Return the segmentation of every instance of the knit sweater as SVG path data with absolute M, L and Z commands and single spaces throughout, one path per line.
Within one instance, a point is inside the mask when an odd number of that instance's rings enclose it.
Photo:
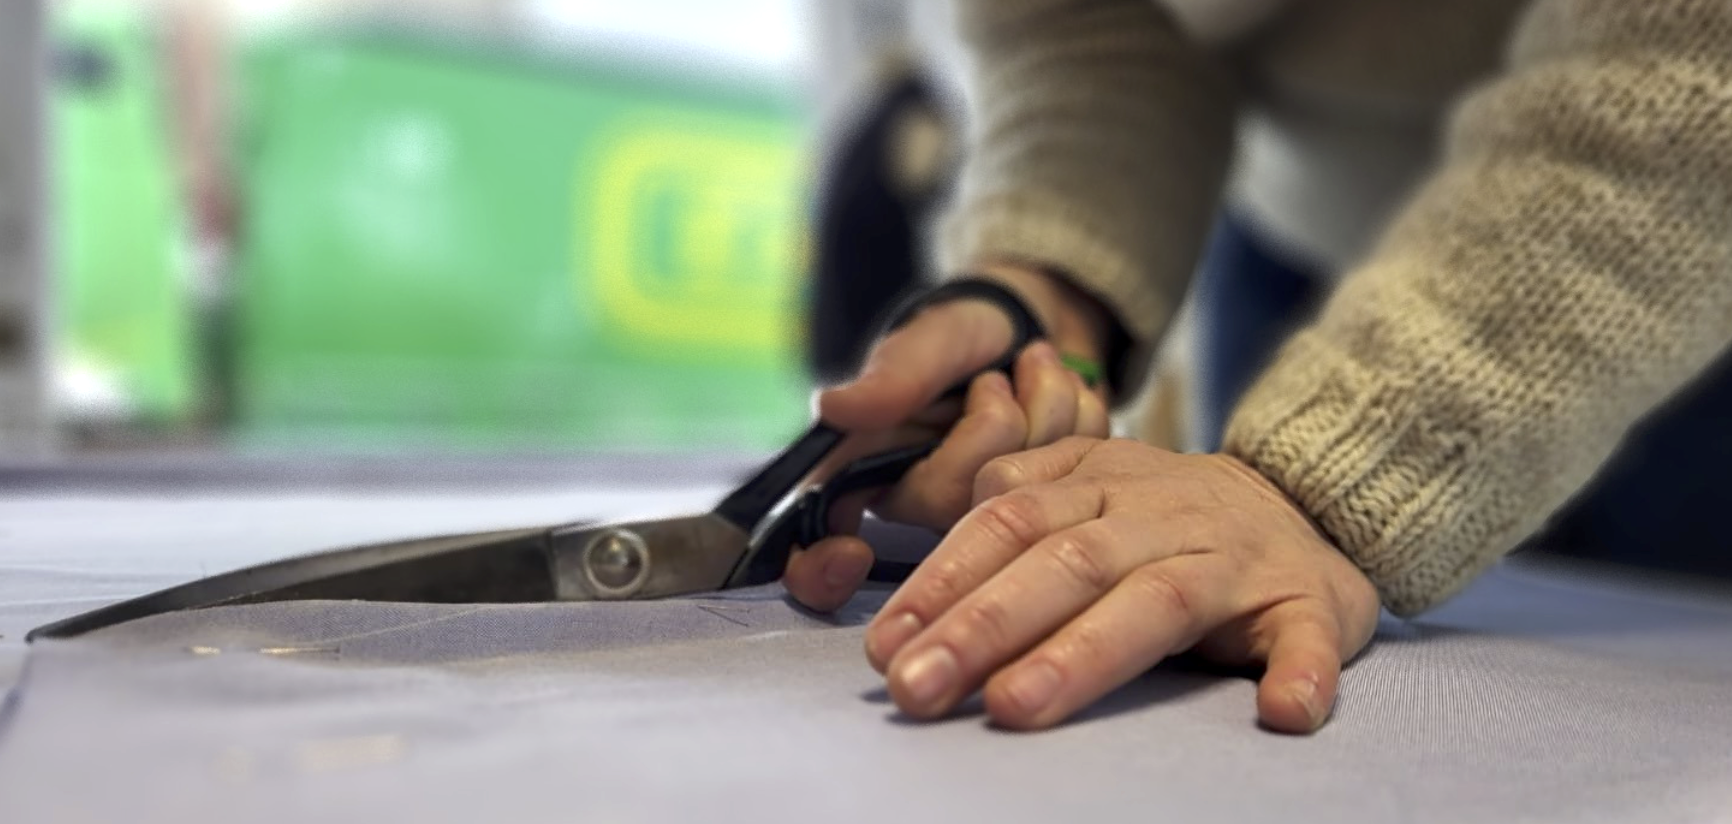
M 1021 260 L 1061 271 L 1104 302 L 1136 342 L 1123 373 L 1134 378 L 1181 302 L 1242 138 L 1231 197 L 1298 252 L 1347 272 L 1318 318 L 1292 338 L 1232 415 L 1224 447 L 1280 485 L 1375 583 L 1387 608 L 1410 615 L 1440 603 L 1536 529 L 1594 475 L 1633 424 L 1703 370 L 1732 339 L 1732 3 L 1725 0 L 1450 0 L 1171 1 L 1215 14 L 1178 16 L 1146 0 L 957 0 L 960 28 L 975 57 L 976 139 L 945 234 L 943 266 L 957 271 L 983 260 Z

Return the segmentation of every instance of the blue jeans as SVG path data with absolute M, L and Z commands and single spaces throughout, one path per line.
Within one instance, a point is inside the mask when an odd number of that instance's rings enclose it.
M 1732 427 L 1732 356 L 1725 356 L 1684 392 L 1636 426 L 1605 468 L 1527 544 L 1528 548 L 1665 570 L 1732 578 Z M 1217 449 L 1225 422 L 1235 404 L 1291 332 L 1308 319 L 1326 293 L 1326 280 L 1275 252 L 1241 221 L 1229 215 L 1220 221 L 1208 247 L 1194 290 L 1199 328 L 1197 360 L 1202 413 L 1199 430 L 1204 447 Z

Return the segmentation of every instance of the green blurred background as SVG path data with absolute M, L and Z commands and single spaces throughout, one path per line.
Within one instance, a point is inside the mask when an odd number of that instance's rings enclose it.
M 769 76 L 722 72 L 700 60 L 655 62 L 623 51 L 452 35 L 439 29 L 337 20 L 227 32 L 221 59 L 225 105 L 218 126 L 228 220 L 213 234 L 185 184 L 184 112 L 160 16 L 137 4 L 85 2 L 55 6 L 56 81 L 52 99 L 58 368 L 70 413 L 89 432 L 124 437 L 190 440 L 263 450 L 761 450 L 785 440 L 806 420 L 808 385 L 798 337 L 807 207 L 805 142 L 811 115 L 793 84 Z

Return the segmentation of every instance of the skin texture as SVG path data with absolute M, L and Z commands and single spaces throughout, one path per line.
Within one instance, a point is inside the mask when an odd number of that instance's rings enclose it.
M 1056 725 L 1168 656 L 1189 650 L 1228 665 L 1263 664 L 1256 715 L 1271 730 L 1304 734 L 1319 728 L 1329 715 L 1341 666 L 1369 642 L 1379 612 L 1375 587 L 1277 487 L 1229 455 L 1181 455 L 1128 440 L 1109 440 L 1105 399 L 1059 363 L 1058 350 L 1098 357 L 1104 318 L 1089 299 L 1047 274 L 1006 265 L 987 270 L 1020 294 L 1053 334 L 1018 357 L 1013 384 L 996 373 L 975 378 L 960 408 L 930 405 L 946 387 L 992 360 L 1009 343 L 1010 325 L 989 305 L 966 301 L 932 307 L 878 345 L 858 379 L 819 396 L 820 416 L 852 434 L 815 479 L 858 456 L 950 432 L 939 449 L 894 488 L 838 506 L 834 527 L 852 534 L 867 507 L 881 517 L 949 532 L 933 554 L 890 600 L 866 632 L 866 652 L 902 712 L 917 718 L 938 718 L 979 690 L 993 721 L 1018 730 Z M 793 555 L 784 579 L 792 596 L 815 610 L 835 610 L 861 585 L 873 559 L 871 547 L 851 534 L 841 534 Z
M 938 717 L 982 687 L 988 713 L 996 722 L 1015 729 L 1038 729 L 1060 722 L 1170 655 L 1192 649 L 1227 665 L 1268 664 L 1258 694 L 1258 717 L 1273 730 L 1308 733 L 1328 717 L 1342 663 L 1367 644 L 1377 620 L 1377 596 L 1370 583 L 1265 479 L 1228 456 L 1172 454 L 1134 441 L 1076 438 L 993 461 L 978 476 L 975 494 L 978 505 L 956 525 L 925 565 L 896 593 L 867 632 L 867 659 L 887 677 L 889 691 L 904 712 L 919 718 Z

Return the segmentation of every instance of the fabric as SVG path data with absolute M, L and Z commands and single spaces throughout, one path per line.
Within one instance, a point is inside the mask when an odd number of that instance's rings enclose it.
M 1732 812 L 1732 593 L 1610 578 L 1589 570 L 1505 565 L 1423 622 L 1384 621 L 1375 647 L 1347 670 L 1335 719 L 1314 738 L 1277 737 L 1253 726 L 1254 685 L 1247 679 L 1172 664 L 1151 672 L 1075 722 L 1045 734 L 1007 734 L 984 723 L 975 704 L 943 723 L 915 724 L 898 717 L 861 653 L 861 627 L 886 593 L 866 592 L 834 617 L 794 609 L 774 586 L 697 599 L 633 604 L 470 606 L 309 602 L 260 605 L 157 616 L 73 641 L 36 645 L 0 719 L 0 822 L 60 822 L 729 821 L 1131 820 L 1346 822 L 1716 822 Z M 183 501 L 135 495 L 69 495 L 0 502 L 9 530 L 0 563 L 11 600 L 30 594 L 16 583 L 45 559 L 58 559 L 62 593 L 137 594 L 102 588 L 119 569 L 180 580 L 284 552 L 401 535 L 412 529 L 470 529 L 572 513 L 628 516 L 689 509 L 709 491 L 648 489 L 628 492 L 307 494 L 221 492 Z M 48 612 L 56 618 L 83 606 L 67 602 Z
M 1590 479 L 1633 424 L 1710 364 L 1732 332 L 1732 89 L 1732 6 L 1718 0 L 1548 0 L 1436 4 L 1338 0 L 1294 5 L 1213 57 L 1145 0 L 984 0 L 961 3 L 963 28 L 976 52 L 981 134 L 951 223 L 947 260 L 1023 258 L 1066 273 L 1105 301 L 1144 346 L 1157 339 L 1183 292 L 1221 188 L 1234 134 L 1233 71 L 1237 68 L 1253 120 L 1294 139 L 1273 147 L 1252 140 L 1244 169 L 1262 164 L 1281 193 L 1253 211 L 1279 233 L 1291 234 L 1307 218 L 1381 202 L 1389 215 L 1359 220 L 1365 244 L 1315 324 L 1297 334 L 1235 412 L 1223 445 L 1286 490 L 1375 582 L 1386 606 L 1405 615 L 1438 605 L 1535 530 Z M 1383 130 L 1389 142 L 1422 145 L 1453 106 L 1437 166 L 1411 187 L 1360 167 L 1423 169 L 1425 149 L 1390 164 L 1329 136 Z

